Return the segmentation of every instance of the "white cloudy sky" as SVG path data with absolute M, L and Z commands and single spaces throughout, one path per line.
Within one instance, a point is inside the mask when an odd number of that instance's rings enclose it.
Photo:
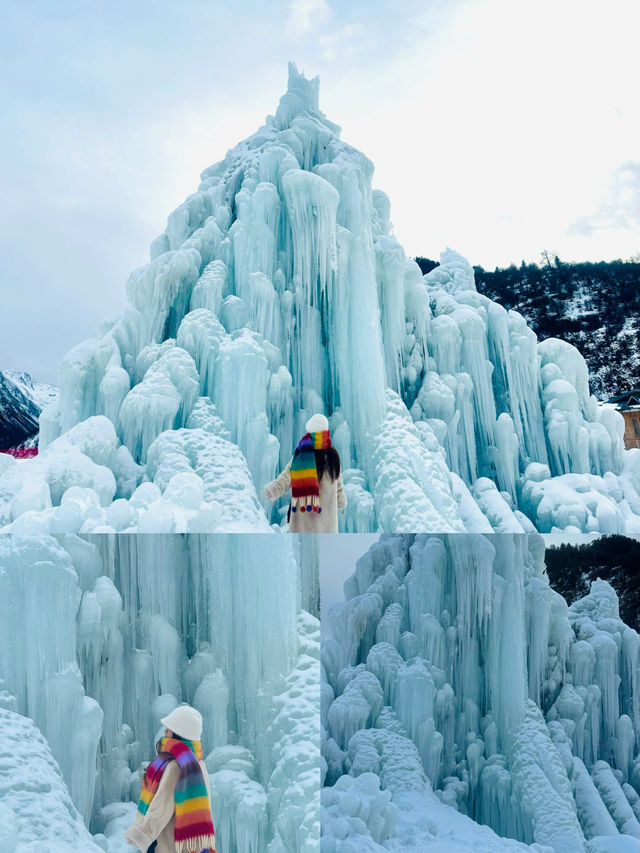
M 638 178 L 640 174 L 637 37 L 640 6 L 633 0 L 536 0 L 404 0 L 266 0 L 262 2 L 203 0 L 29 0 L 4 6 L 0 48 L 4 127 L 0 139 L 0 178 L 2 182 L 0 367 L 28 369 L 40 378 L 54 381 L 60 357 L 72 344 L 97 332 L 100 321 L 115 317 L 124 303 L 124 281 L 132 268 L 146 261 L 149 241 L 163 229 L 167 214 L 197 187 L 200 171 L 261 124 L 286 87 L 286 61 L 293 58 L 308 75 L 321 75 L 321 109 L 343 128 L 343 138 L 365 151 L 377 166 L 373 184 L 389 193 L 396 232 L 408 253 L 435 257 L 449 244 L 485 268 L 539 258 L 542 248 L 557 252 L 565 261 L 626 258 L 638 251 Z
M 343 585 L 345 581 L 354 571 L 357 560 L 380 538 L 378 534 L 331 534 L 318 536 L 319 550 L 320 584 L 321 600 L 321 618 L 324 618 L 333 604 L 344 601 Z

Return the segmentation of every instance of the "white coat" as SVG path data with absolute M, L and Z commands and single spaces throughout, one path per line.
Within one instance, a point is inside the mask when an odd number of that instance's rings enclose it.
M 154 841 L 158 843 L 154 853 L 175 853 L 174 833 L 175 815 L 175 790 L 180 774 L 180 769 L 176 761 L 172 759 L 166 767 L 163 773 L 157 790 L 144 817 L 138 812 L 136 816 L 136 821 L 124 832 L 127 842 L 145 853 Z M 208 772 L 204 761 L 199 761 L 200 766 L 210 800 L 211 802 L 210 782 Z
M 343 511 L 348 504 L 344 493 L 342 475 L 332 481 L 326 470 L 319 482 L 319 486 L 321 513 L 296 511 L 290 514 L 289 533 L 338 533 L 338 510 Z M 290 462 L 278 477 L 267 485 L 264 490 L 265 495 L 271 500 L 276 500 L 291 488 Z

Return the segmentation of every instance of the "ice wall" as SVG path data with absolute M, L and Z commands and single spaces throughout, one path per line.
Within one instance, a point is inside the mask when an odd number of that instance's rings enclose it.
M 74 803 L 85 820 L 90 819 L 96 782 L 95 769 L 97 752 L 101 735 L 103 714 L 100 704 L 86 694 L 76 654 L 75 616 L 80 598 L 77 577 L 67 552 L 51 538 L 46 543 L 34 538 L 21 539 L 0 536 L 0 598 L 5 604 L 0 625 L 0 684 L 4 706 L 32 719 L 48 741 L 63 777 L 72 792 Z
M 471 820 L 490 828 L 500 837 L 558 853 L 622 849 L 638 835 L 638 709 L 639 637 L 619 619 L 617 597 L 606 581 L 593 582 L 590 593 L 570 607 L 549 587 L 544 571 L 544 546 L 539 535 L 384 536 L 358 561 L 355 572 L 345 583 L 345 602 L 331 607 L 322 649 L 323 681 L 322 689 L 323 753 L 326 763 L 323 797 L 323 842 L 332 853 L 352 851 L 359 832 L 373 845 L 369 849 L 438 850 L 445 836 L 460 845 Z M 493 848 L 469 845 L 468 849 L 502 849 L 496 839 Z
M 100 853 L 101 847 L 94 842 L 71 798 L 47 742 L 32 720 L 20 715 L 0 705 L 0 731 L 3 735 L 0 750 L 0 850 L 4 853 L 33 853 L 42 848 L 46 838 L 46 849 L 52 853 Z
M 212 785 L 212 801 L 218 853 L 317 853 L 319 846 L 320 731 L 319 726 L 319 621 L 308 609 L 317 606 L 318 566 L 312 549 L 300 560 L 300 547 L 292 537 L 260 536 L 65 536 L 58 542 L 50 536 L 0 537 L 0 591 L 10 604 L 0 626 L 1 703 L 34 719 L 45 735 L 76 807 L 102 842 L 119 834 L 123 818 L 115 804 L 137 802 L 143 769 L 153 756 L 161 718 L 183 700 L 193 704 L 204 716 L 203 745 Z
M 152 242 L 150 263 L 132 272 L 126 284 L 128 305 L 121 318 L 66 354 L 60 369 L 60 400 L 41 415 L 41 457 L 28 463 L 4 458 L 0 481 L 0 524 L 13 532 L 84 532 L 137 530 L 163 532 L 262 530 L 280 519 L 284 504 L 273 507 L 258 497 L 263 487 L 289 459 L 309 414 L 326 411 L 342 458 L 350 505 L 342 524 L 347 531 L 548 531 L 559 529 L 629 533 L 640 529 L 640 454 L 624 452 L 622 417 L 589 397 L 587 367 L 576 349 L 558 340 L 538 341 L 521 316 L 476 293 L 472 266 L 449 248 L 442 254 L 440 266 L 424 277 L 393 236 L 388 197 L 372 187 L 373 163 L 339 138 L 339 129 L 318 110 L 318 79 L 308 80 L 290 64 L 287 91 L 263 127 L 202 173 L 200 186 L 168 218 L 166 230 Z

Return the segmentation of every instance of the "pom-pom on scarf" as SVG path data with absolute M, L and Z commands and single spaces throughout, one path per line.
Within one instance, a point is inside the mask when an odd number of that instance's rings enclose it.
M 327 449 L 331 447 L 330 430 L 306 433 L 296 447 L 291 465 L 291 479 L 292 499 L 291 508 L 294 513 L 299 509 L 303 512 L 321 512 L 319 497 L 319 487 L 315 454 L 315 450 Z
M 146 814 L 160 783 L 163 774 L 170 761 L 175 760 L 180 769 L 180 774 L 175 790 L 175 821 L 174 836 L 176 853 L 215 853 L 214 830 L 208 793 L 199 762 L 203 755 L 201 742 L 164 737 L 157 744 L 158 757 L 148 766 L 144 776 L 138 810 L 142 815 Z

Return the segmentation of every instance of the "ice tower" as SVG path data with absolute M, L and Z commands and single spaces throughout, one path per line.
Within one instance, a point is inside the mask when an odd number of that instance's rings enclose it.
M 593 581 L 589 594 L 569 607 L 549 586 L 544 573 L 544 545 L 539 535 L 503 535 L 385 536 L 358 561 L 355 572 L 345 583 L 345 602 L 333 606 L 323 627 L 322 656 L 323 697 L 323 753 L 326 764 L 322 804 L 323 848 L 334 852 L 402 850 L 408 853 L 489 851 L 555 853 L 630 853 L 638 847 L 639 637 L 619 619 L 617 595 L 605 581 Z
M 586 364 L 575 348 L 559 340 L 538 341 L 522 317 L 476 292 L 472 266 L 454 251 L 445 250 L 439 267 L 424 277 L 392 234 L 389 198 L 372 187 L 373 163 L 339 138 L 339 129 L 318 110 L 318 79 L 308 80 L 290 64 L 288 90 L 263 127 L 202 173 L 201 185 L 168 218 L 166 230 L 151 244 L 151 262 L 133 272 L 126 284 L 128 307 L 117 321 L 68 353 L 60 367 L 60 400 L 41 414 L 41 455 L 28 463 L 0 456 L 0 529 L 16 533 L 256 531 L 280 521 L 283 506 L 273 508 L 261 499 L 262 488 L 289 459 L 308 415 L 319 410 L 329 415 L 334 442 L 342 457 L 349 507 L 342 527 L 347 531 L 580 531 L 637 532 L 640 528 L 639 451 L 624 451 L 622 417 L 590 398 Z

